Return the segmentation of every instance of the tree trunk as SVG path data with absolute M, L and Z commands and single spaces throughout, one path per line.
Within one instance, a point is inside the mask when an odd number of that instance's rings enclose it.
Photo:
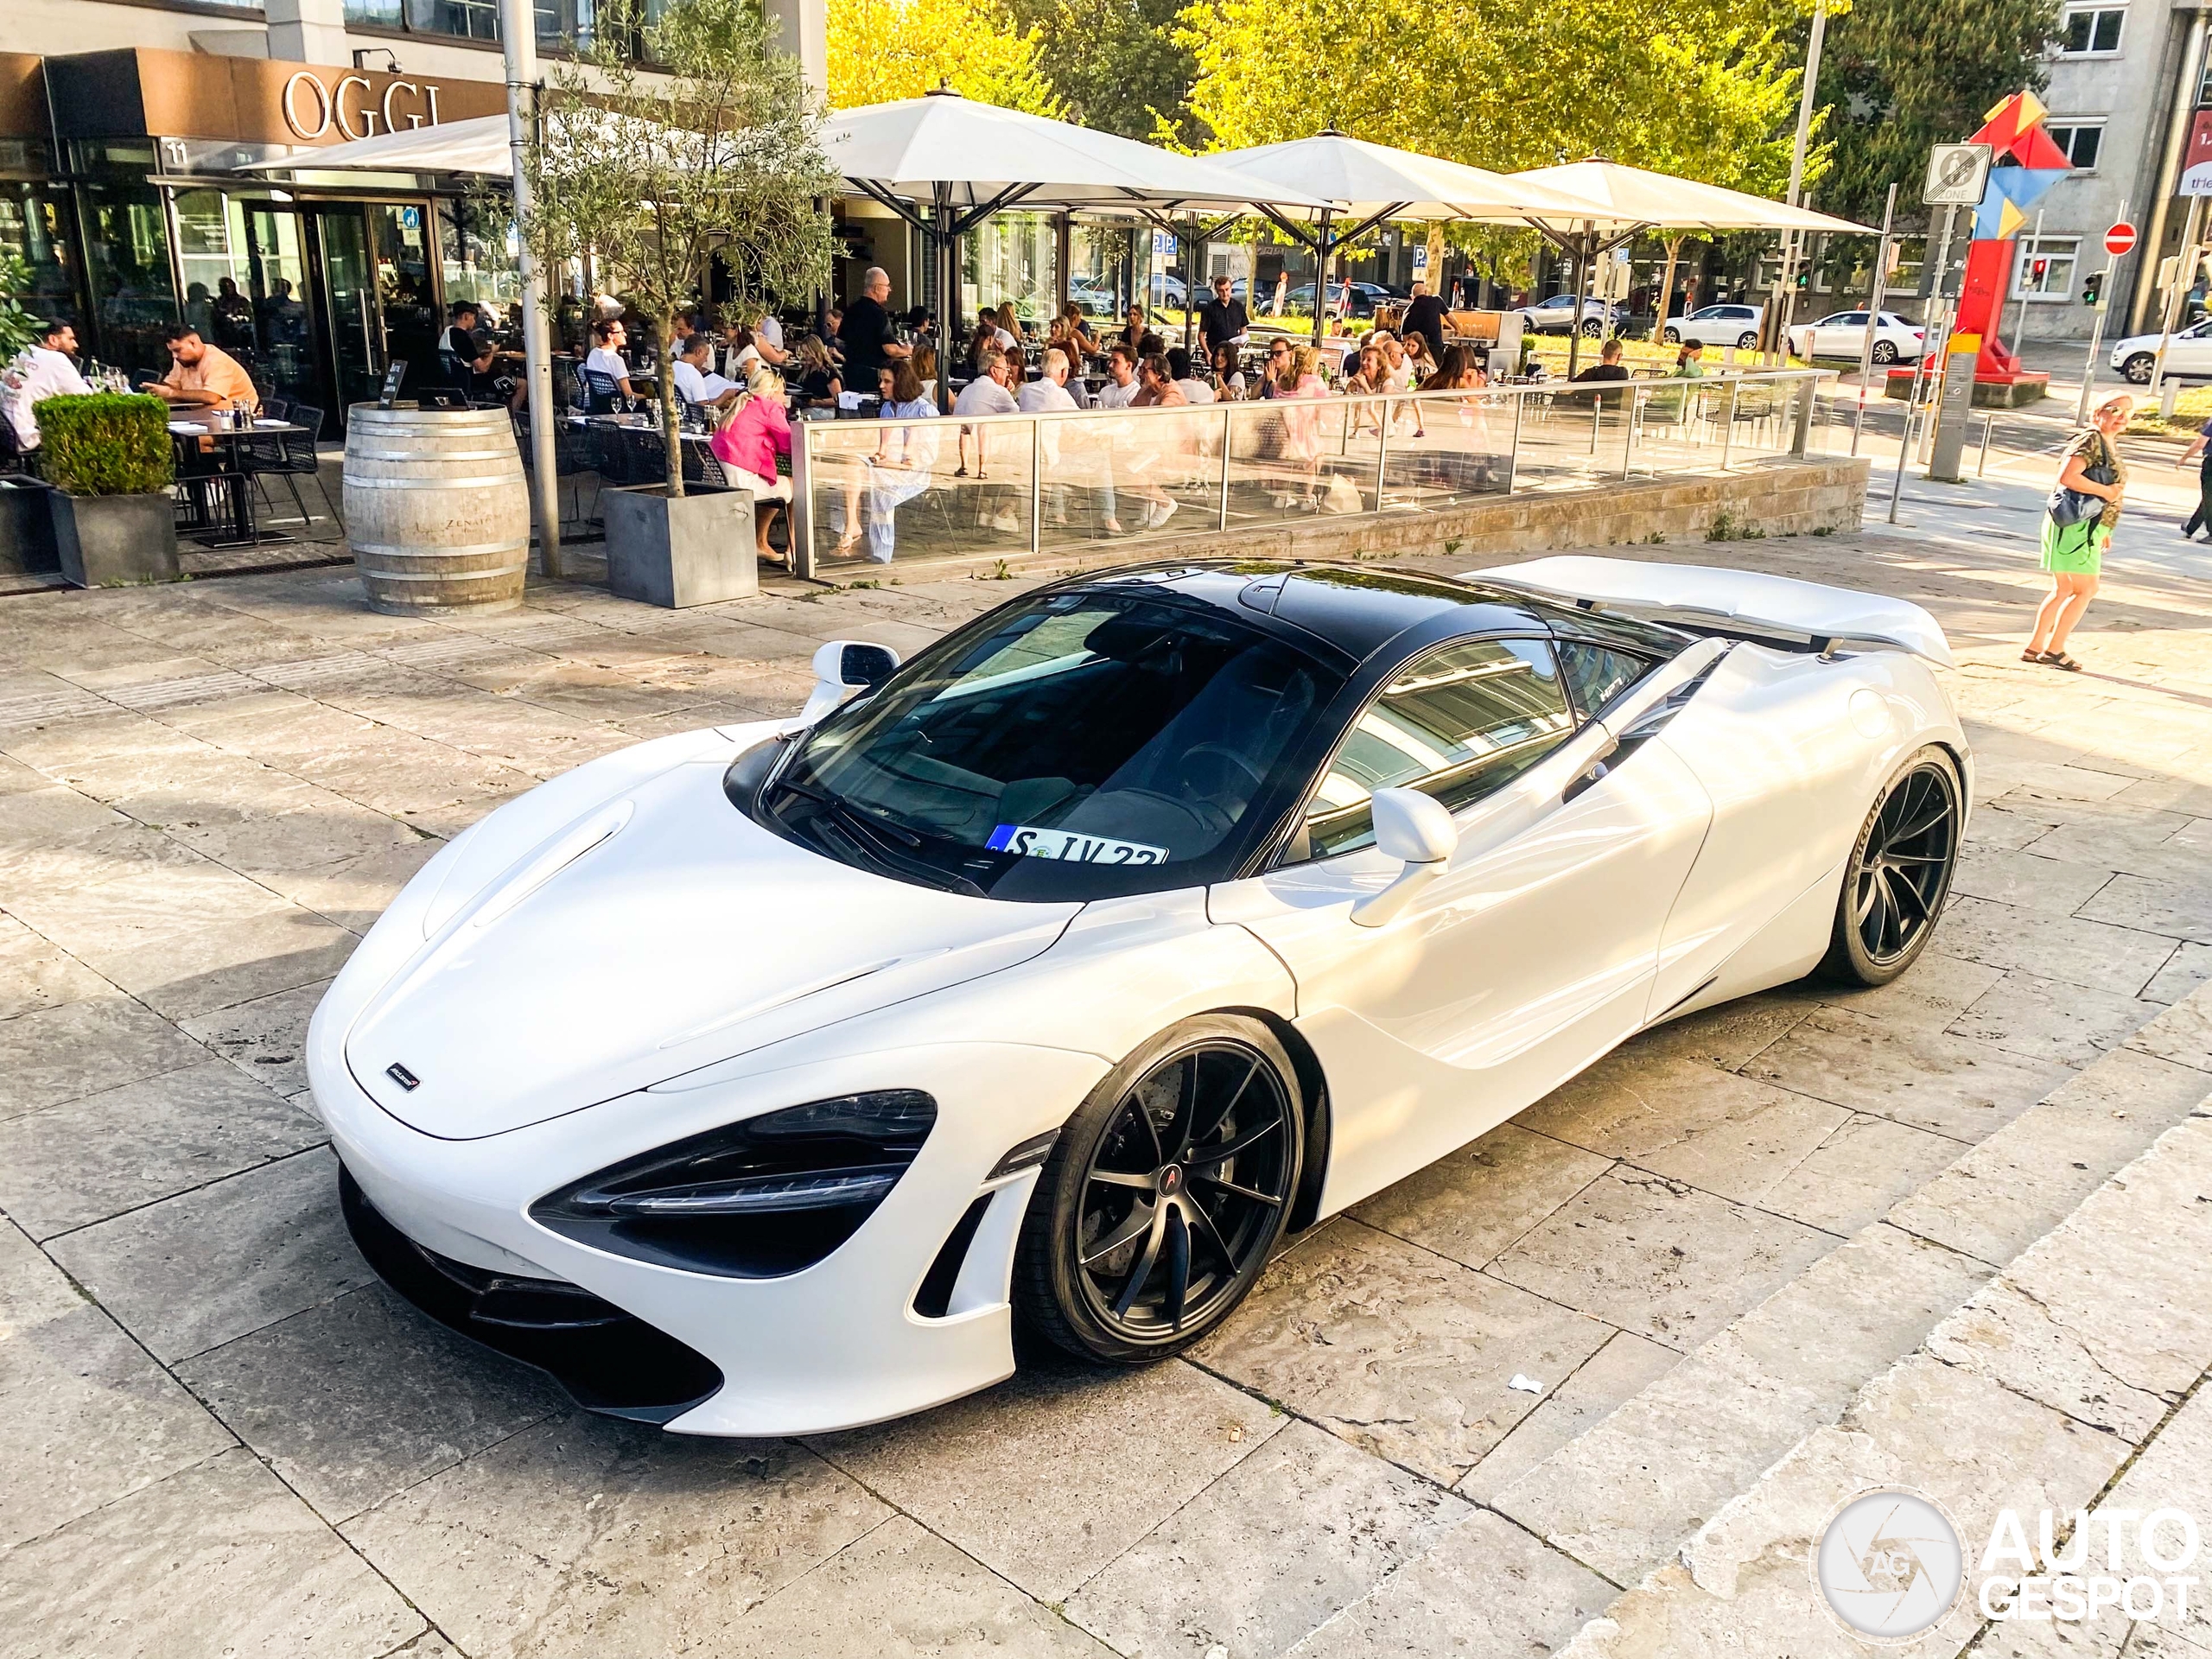
M 678 414 L 673 372 L 677 350 L 675 336 L 676 315 L 673 309 L 664 309 L 658 320 L 661 337 L 658 377 L 658 405 L 665 451 L 667 490 L 672 499 L 684 496 L 681 442 L 681 423 Z
M 1677 264 L 1685 237 L 1678 235 L 1665 239 L 1666 258 L 1663 277 L 1657 295 L 1654 330 L 1655 343 L 1663 341 Z

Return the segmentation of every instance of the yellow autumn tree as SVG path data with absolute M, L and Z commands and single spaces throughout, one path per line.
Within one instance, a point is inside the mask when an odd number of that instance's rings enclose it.
M 832 108 L 843 109 L 917 97 L 944 86 L 978 101 L 1056 118 L 1065 113 L 1040 64 L 1041 38 L 1036 29 L 1019 30 L 1001 0 L 828 0 L 828 95 Z

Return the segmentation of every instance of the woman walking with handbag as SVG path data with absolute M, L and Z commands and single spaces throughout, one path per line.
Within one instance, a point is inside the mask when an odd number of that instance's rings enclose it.
M 2048 504 L 2043 526 L 2042 566 L 2053 578 L 2053 588 L 2039 608 L 2033 633 L 2021 660 L 2079 672 L 2082 664 L 2065 652 L 2066 643 L 2098 590 L 2101 560 L 2120 514 L 2127 473 L 2112 442 L 2132 416 L 2133 399 L 2122 394 L 2106 400 L 2093 414 L 2092 426 L 2070 452 Z

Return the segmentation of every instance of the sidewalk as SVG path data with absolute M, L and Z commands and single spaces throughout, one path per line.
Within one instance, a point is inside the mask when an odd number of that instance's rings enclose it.
M 700 1443 L 585 1416 L 528 1372 L 431 1328 L 373 1281 L 336 1221 L 331 1154 L 300 1103 L 305 1020 L 362 931 L 442 842 L 538 779 L 638 739 L 795 708 L 820 640 L 865 637 L 910 652 L 1029 584 L 979 580 L 831 592 L 789 582 L 756 601 L 674 613 L 541 582 L 522 611 L 463 624 L 374 617 L 342 568 L 0 600 L 0 1653 L 637 1654 L 1549 1654 L 1615 1607 L 1610 1658 L 1684 1651 L 1614 1606 L 1655 1568 L 1712 1599 L 1713 1574 L 1667 1566 L 1734 1503 L 1809 1436 L 1859 1432 L 1866 1389 L 1897 1363 L 1948 1365 L 1937 1328 L 2055 1230 L 2212 1094 L 2212 1056 L 2145 1031 L 2212 976 L 2212 568 L 2135 508 L 2070 677 L 2016 660 L 2042 584 L 2031 542 L 2006 536 L 2008 483 L 1908 532 L 1618 549 L 1872 588 L 1929 604 L 1950 631 L 1982 794 L 1933 953 L 1899 984 L 1869 995 L 1792 987 L 1651 1033 L 1496 1132 L 1319 1229 L 1274 1265 L 1249 1306 L 1189 1361 L 1111 1377 L 1052 1364 L 920 1419 L 798 1443 Z M 2196 1326 L 2123 1424 L 2150 1445 L 2126 1476 L 2165 1503 L 2198 1491 L 2152 1434 L 2190 1431 Z M 2017 1459 L 2002 1389 L 1946 1418 L 1956 1446 Z M 1829 1651 L 1825 1616 L 1795 1605 L 1732 1652 Z M 2169 1265 L 2110 1255 L 2095 1292 L 2173 1306 Z M 2058 1185 L 2005 1207 L 2017 1144 Z M 2107 1432 L 2078 1398 L 2042 1390 L 2063 1435 Z M 2013 1230 L 1983 1246 L 1936 1212 Z M 1735 1613 L 1695 1602 L 1692 1622 L 1719 1631 Z

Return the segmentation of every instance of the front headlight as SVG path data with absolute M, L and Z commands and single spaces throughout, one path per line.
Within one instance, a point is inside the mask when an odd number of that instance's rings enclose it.
M 532 1204 L 529 1214 L 549 1229 L 593 1248 L 690 1271 L 739 1278 L 766 1278 L 795 1273 L 823 1259 L 858 1230 L 911 1165 L 936 1120 L 936 1102 L 919 1090 L 892 1090 L 834 1097 L 779 1110 L 686 1139 L 602 1169 Z

